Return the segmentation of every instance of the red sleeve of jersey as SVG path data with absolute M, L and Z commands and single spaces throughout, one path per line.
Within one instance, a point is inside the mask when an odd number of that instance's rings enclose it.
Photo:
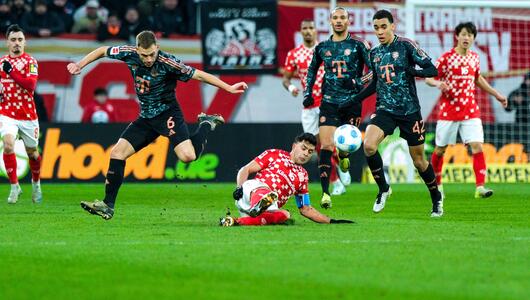
M 31 75 L 27 77 L 24 77 L 18 70 L 14 69 L 9 73 L 9 75 L 15 82 L 16 83 L 26 90 L 30 92 L 32 92 L 35 90 L 37 81 L 37 76 Z
M 444 54 L 436 60 L 435 65 L 436 69 L 437 67 L 438 75 L 435 77 L 433 77 L 437 80 L 439 80 L 443 78 L 444 77 L 443 72 L 445 70 L 446 70 L 445 64 L 446 64 L 445 54 Z
M 254 159 L 255 162 L 259 164 L 262 169 L 266 168 L 271 162 L 275 160 L 275 156 L 277 155 L 278 151 L 274 149 L 270 149 L 272 150 L 267 150 L 262 153 Z
M 284 66 L 284 69 L 289 72 L 293 72 L 296 70 L 296 66 L 294 56 L 293 50 L 292 50 L 288 52 Z
M 297 195 L 309 194 L 308 187 L 308 175 L 307 171 L 305 172 L 304 173 L 304 177 L 302 182 L 300 182 L 300 187 L 296 194 Z

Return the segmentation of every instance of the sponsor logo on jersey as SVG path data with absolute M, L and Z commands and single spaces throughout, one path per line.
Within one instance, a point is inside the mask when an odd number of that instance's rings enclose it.
M 112 55 L 116 55 L 120 52 L 119 47 L 112 47 L 110 51 L 111 56 Z
M 37 75 L 38 73 L 38 69 L 36 64 L 30 64 L 29 71 L 29 73 L 33 75 Z

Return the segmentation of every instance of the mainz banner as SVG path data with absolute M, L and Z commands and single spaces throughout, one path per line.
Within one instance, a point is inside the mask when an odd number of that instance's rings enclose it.
M 275 73 L 277 68 L 277 39 L 276 35 L 277 17 L 277 1 L 207 1 L 201 3 L 201 20 L 203 65 L 206 71 L 214 73 L 260 74 L 267 73 Z

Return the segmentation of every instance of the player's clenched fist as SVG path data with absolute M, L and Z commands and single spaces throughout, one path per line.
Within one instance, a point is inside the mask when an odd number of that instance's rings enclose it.
M 69 63 L 67 66 L 68 71 L 73 75 L 75 75 L 80 74 L 81 70 L 81 69 L 78 64 L 74 63 Z

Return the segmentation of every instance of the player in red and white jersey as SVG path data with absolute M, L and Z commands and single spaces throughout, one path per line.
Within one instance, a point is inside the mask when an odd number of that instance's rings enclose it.
M 287 55 L 283 70 L 283 78 L 282 83 L 285 89 L 290 92 L 293 97 L 297 97 L 300 91 L 290 80 L 297 74 L 300 79 L 303 91 L 306 89 L 306 84 L 307 72 L 313 56 L 314 49 L 317 43 L 317 33 L 315 29 L 314 21 L 310 19 L 304 19 L 301 23 L 301 32 L 303 39 L 303 43 L 297 47 L 289 51 Z M 322 84 L 325 73 L 323 64 L 318 71 L 314 87 L 312 92 L 314 103 L 302 110 L 301 118 L 304 131 L 314 134 L 318 141 L 320 105 L 322 98 Z M 338 156 L 334 155 L 330 180 L 333 184 L 334 188 L 331 195 L 339 195 L 346 192 L 345 185 L 351 184 L 351 177 L 349 171 L 343 172 L 336 166 L 338 162 Z M 338 174 L 341 180 L 337 177 Z
M 353 223 L 348 220 L 334 220 L 320 213 L 310 205 L 308 186 L 308 174 L 302 165 L 308 162 L 315 150 L 317 141 L 314 135 L 310 133 L 303 133 L 295 138 L 290 152 L 277 149 L 270 149 L 265 151 L 238 171 L 237 178 L 237 187 L 233 194 L 234 199 L 241 216 L 240 218 L 234 218 L 228 215 L 220 220 L 221 226 L 281 224 L 288 222 L 291 214 L 286 210 L 281 209 L 292 195 L 295 195 L 297 207 L 303 216 L 318 223 Z M 254 179 L 249 179 L 250 174 L 256 174 Z
M 32 174 L 32 199 L 34 203 L 39 203 L 43 200 L 40 184 L 40 175 L 41 157 L 38 151 L 39 124 L 33 97 L 38 77 L 38 68 L 37 61 L 32 57 L 24 52 L 26 42 L 24 33 L 18 25 L 14 24 L 9 26 L 6 33 L 8 54 L 0 58 L 2 68 L 1 73 L 0 98 L 0 132 L 4 145 L 3 160 L 11 186 L 11 191 L 8 198 L 8 203 L 15 204 L 21 192 L 17 176 L 17 164 L 15 150 L 15 142 L 18 135 L 24 143 L 29 160 L 30 169 Z
M 437 182 L 441 190 L 441 183 L 443 160 L 443 156 L 449 144 L 456 144 L 457 132 L 464 143 L 470 145 L 473 156 L 473 167 L 476 178 L 476 185 L 475 198 L 486 198 L 494 194 L 492 190 L 484 187 L 487 171 L 482 146 L 484 138 L 479 106 L 475 98 L 475 85 L 495 97 L 505 108 L 507 104 L 507 98 L 492 87 L 480 73 L 480 62 L 478 54 L 470 49 L 477 35 L 477 30 L 473 22 L 460 23 L 455 29 L 455 34 L 457 41 L 457 46 L 443 54 L 435 63 L 438 70 L 438 76 L 434 78 L 426 78 L 426 84 L 439 88 L 442 92 L 439 103 L 439 118 L 436 128 L 436 145 L 431 160 L 436 176 Z

